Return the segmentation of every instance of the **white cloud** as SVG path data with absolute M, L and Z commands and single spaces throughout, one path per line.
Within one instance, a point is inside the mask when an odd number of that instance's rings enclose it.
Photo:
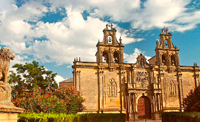
M 15 72 L 16 74 L 16 71 L 17 73 L 16 68 L 12 68 L 16 63 L 21 64 L 25 64 L 25 63 L 24 59 L 28 58 L 25 56 L 15 55 L 15 56 L 14 60 L 10 60 L 10 65 L 9 70 Z
M 62 76 L 58 75 L 56 75 L 55 80 L 58 84 L 59 86 L 59 82 L 60 82 L 64 80 L 65 80 Z
M 28 1 L 20 7 L 17 7 L 14 0 L 4 0 L 0 2 L 6 5 L 4 6 L 0 5 L 0 43 L 11 48 L 11 50 L 19 56 L 19 61 L 23 61 L 23 55 L 33 55 L 33 58 L 44 62 L 48 62 L 52 61 L 58 64 L 66 63 L 71 64 L 73 61 L 74 57 L 81 57 L 82 60 L 91 61 L 95 61 L 96 44 L 99 38 L 101 42 L 103 38 L 102 31 L 106 24 L 108 24 L 101 19 L 107 16 L 112 20 L 116 22 L 131 22 L 133 28 L 147 30 L 156 27 L 161 27 L 165 26 L 170 28 L 175 31 L 182 31 L 193 29 L 200 21 L 200 14 L 199 10 L 189 12 L 185 12 L 190 9 L 185 7 L 192 1 L 188 0 L 146 0 L 146 2 L 142 3 L 138 0 L 132 1 L 110 0 L 97 1 L 93 0 L 72 1 L 70 0 L 44 0 L 48 2 L 52 4 L 49 8 L 41 3 L 43 1 Z M 50 12 L 56 12 L 61 8 L 65 8 L 67 16 L 58 22 L 51 23 L 39 21 L 41 17 L 45 16 L 45 13 Z M 118 30 L 117 34 L 117 38 L 122 37 L 123 44 L 128 44 L 134 42 L 138 42 L 143 40 L 143 38 L 138 38 L 128 37 L 127 30 L 121 28 L 116 25 L 113 26 Z M 133 62 L 135 58 L 141 51 L 136 48 L 134 53 L 130 55 L 124 54 L 128 57 L 125 60 Z M 86 21 L 83 19 L 82 14 L 85 9 L 92 15 L 88 16 Z M 40 38 L 45 36 L 46 40 L 41 41 L 33 38 Z M 30 21 L 36 23 L 35 25 L 29 23 Z M 140 5 L 143 4 L 143 9 Z
M 106 0 L 106 2 L 103 0 L 100 1 L 96 0 L 83 0 L 78 2 L 76 1 L 64 0 L 66 1 L 60 0 L 46 0 L 51 3 L 51 8 L 54 9 L 61 7 L 70 8 L 73 10 L 77 10 L 79 12 L 84 12 L 82 11 L 86 10 L 89 12 L 92 17 L 99 18 L 109 17 L 111 21 L 120 22 L 131 22 L 132 24 L 132 28 L 147 30 L 154 28 L 160 28 L 167 27 L 173 31 L 180 31 L 182 32 L 186 30 L 190 30 L 195 28 L 197 23 L 198 25 L 199 23 L 199 18 L 198 14 L 199 10 L 193 11 L 195 10 L 194 8 L 200 4 L 200 2 L 196 0 L 197 1 L 185 0 L 147 0 L 143 2 L 139 0 L 130 1 L 124 0 L 125 1 L 117 0 Z M 189 6 L 188 7 L 189 4 L 193 4 Z
M 124 58 L 125 62 L 130 63 L 136 63 L 137 59 L 137 57 L 141 54 L 143 54 L 147 60 L 148 62 L 148 58 L 149 59 L 152 57 L 145 55 L 145 52 L 140 50 L 137 48 L 135 48 L 133 53 L 131 54 L 125 54 L 124 52 Z
M 81 60 L 91 61 L 95 61 L 95 55 L 96 49 L 95 45 L 97 44 L 99 38 L 101 41 L 103 38 L 102 31 L 105 26 L 107 23 L 100 20 L 98 18 L 88 17 L 87 20 L 84 20 L 80 12 L 74 11 L 72 9 L 68 9 L 67 14 L 68 16 L 64 18 L 61 22 L 52 23 L 48 23 L 38 22 L 36 28 L 35 26 L 34 30 L 38 36 L 45 36 L 48 40 L 44 41 L 40 41 L 36 40 L 33 44 L 32 42 L 31 50 L 33 50 L 33 55 L 34 53 L 35 58 L 45 62 L 52 61 L 57 62 L 57 64 L 68 63 L 72 64 L 74 57 L 81 57 Z M 136 39 L 128 37 L 127 36 L 124 32 L 125 31 L 117 32 L 117 38 L 122 37 L 124 45 L 133 42 L 140 41 L 143 39 Z M 119 30 L 120 30 L 120 28 L 116 26 Z

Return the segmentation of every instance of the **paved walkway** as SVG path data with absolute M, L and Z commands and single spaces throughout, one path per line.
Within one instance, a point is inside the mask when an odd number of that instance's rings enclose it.
M 146 121 L 144 120 L 132 121 L 128 121 L 131 122 L 162 122 L 162 120 L 153 120 L 147 119 Z

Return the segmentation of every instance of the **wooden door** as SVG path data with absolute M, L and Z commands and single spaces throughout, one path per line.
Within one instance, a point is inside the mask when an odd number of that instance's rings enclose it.
M 138 118 L 141 119 L 146 119 L 144 118 L 149 119 L 151 119 L 151 107 L 150 100 L 146 97 L 141 97 L 140 99 L 139 97 L 138 103 L 138 107 L 137 105 L 138 109 Z

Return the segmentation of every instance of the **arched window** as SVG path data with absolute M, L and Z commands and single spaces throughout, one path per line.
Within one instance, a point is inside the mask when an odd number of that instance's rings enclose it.
M 108 86 L 108 97 L 117 97 L 117 85 L 115 81 L 113 80 L 115 79 L 110 79 L 110 80 L 107 86 Z
M 102 62 L 108 63 L 108 52 L 107 51 L 103 51 L 102 60 Z
M 163 54 L 162 57 L 162 65 L 167 65 L 167 56 Z
M 171 65 L 175 65 L 173 66 L 177 65 L 176 58 L 176 57 L 177 56 L 173 55 L 171 57 Z
M 119 63 L 119 51 L 115 51 L 113 55 L 113 62 L 115 63 Z
M 112 43 L 112 37 L 110 36 L 108 36 L 108 43 Z
M 166 39 L 165 42 L 165 47 L 168 47 L 168 43 Z
M 168 85 L 169 92 L 170 96 L 176 96 L 176 86 L 174 82 L 172 81 L 170 81 Z

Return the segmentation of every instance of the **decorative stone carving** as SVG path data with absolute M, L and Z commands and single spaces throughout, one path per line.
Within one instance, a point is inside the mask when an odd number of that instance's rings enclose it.
M 109 83 L 107 84 L 108 90 L 108 97 L 117 97 L 117 85 L 115 81 L 113 80 L 115 79 L 110 79 Z
M 170 80 L 168 84 L 169 96 L 172 97 L 176 96 L 177 95 L 176 90 L 176 85 L 174 81 L 172 80 Z
M 147 89 L 147 88 L 149 84 L 149 80 L 148 73 L 144 71 L 145 72 L 141 71 L 138 71 L 136 75 L 136 88 L 138 88 Z
M 160 44 L 158 38 L 156 41 L 156 45 L 158 48 Z
M 0 54 L 0 112 L 15 112 L 15 113 L 19 112 L 23 112 L 23 109 L 15 107 L 13 103 L 11 101 L 11 88 L 9 84 L 8 82 L 7 84 L 7 79 L 9 71 L 10 60 L 12 60 L 16 57 L 15 56 L 11 51 L 9 48 L 5 47 L 3 47 L 2 49 L 1 47 Z
M 149 64 L 147 62 L 145 57 L 141 54 L 137 57 L 137 61 L 136 64 L 138 68 L 148 68 L 149 66 Z

